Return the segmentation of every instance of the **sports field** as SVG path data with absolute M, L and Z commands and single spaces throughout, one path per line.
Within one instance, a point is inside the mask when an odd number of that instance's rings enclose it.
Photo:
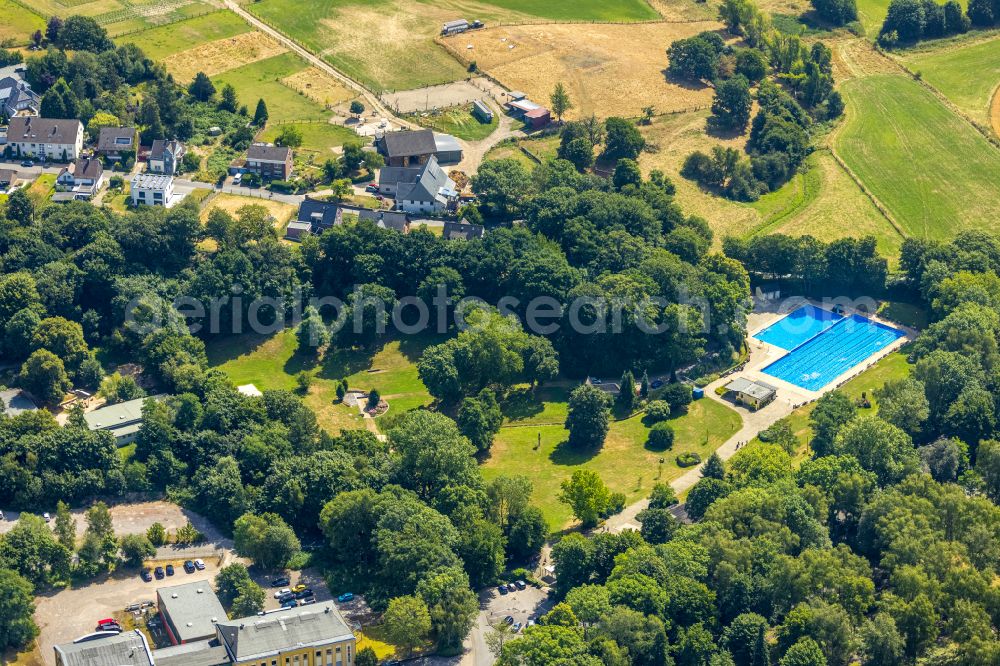
M 139 45 L 148 56 L 155 60 L 163 61 L 169 56 L 201 45 L 205 43 L 236 36 L 250 31 L 250 27 L 234 13 L 223 10 L 178 22 L 171 25 L 151 29 L 138 33 L 126 35 L 115 40 L 119 43 L 131 42 Z
M 929 91 L 907 76 L 894 74 L 881 74 L 844 82 L 842 89 L 847 104 L 845 124 L 834 142 L 837 152 L 892 214 L 907 233 L 916 237 L 945 239 L 964 229 L 983 228 L 996 231 L 1000 225 L 1000 152 L 968 123 L 953 113 Z
M 444 22 L 458 18 L 477 19 L 488 22 L 538 20 L 645 20 L 658 18 L 658 14 L 643 0 L 563 0 L 544 2 L 532 0 L 495 0 L 489 1 L 441 0 L 432 4 L 415 0 L 321 0 L 305 3 L 294 0 L 264 0 L 244 5 L 246 9 L 295 39 L 351 77 L 378 91 L 416 88 L 462 79 L 466 70 L 434 42 Z
M 990 120 L 989 111 L 993 95 L 1000 83 L 1000 36 L 994 34 L 992 38 L 981 41 L 949 41 L 935 48 L 932 41 L 918 50 L 904 52 L 904 59 L 911 69 L 920 73 L 925 81 L 936 88 L 958 107 L 978 122 L 988 125 Z
M 536 398 L 517 404 L 517 410 L 505 405 L 507 417 L 482 468 L 485 478 L 491 479 L 501 474 L 519 474 L 527 476 L 534 484 L 533 503 L 539 507 L 553 532 L 567 527 L 572 520 L 570 508 L 557 500 L 561 482 L 579 468 L 593 469 L 613 491 L 625 493 L 629 503 L 647 495 L 654 483 L 670 481 L 685 471 L 675 464 L 678 453 L 693 451 L 705 458 L 740 428 L 740 417 L 735 411 L 713 400 L 705 399 L 692 402 L 688 413 L 669 419 L 676 435 L 674 447 L 668 451 L 654 451 L 644 447 L 649 431 L 640 416 L 612 422 L 604 446 L 597 452 L 580 452 L 569 449 L 565 443 L 568 433 L 563 426 L 566 417 L 568 388 L 548 388 L 541 390 Z

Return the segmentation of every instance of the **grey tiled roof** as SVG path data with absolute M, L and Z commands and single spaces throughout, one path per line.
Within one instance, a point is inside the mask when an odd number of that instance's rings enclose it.
M 261 659 L 290 648 L 325 645 L 352 639 L 354 635 L 333 604 L 328 602 L 322 605 L 318 604 L 273 612 L 262 616 L 255 616 L 219 622 L 217 626 L 219 635 L 232 656 L 237 660 Z
M 429 129 L 414 131 L 404 131 L 387 133 L 382 140 L 385 152 L 390 158 L 401 157 L 409 157 L 434 154 L 437 150 L 433 132 Z

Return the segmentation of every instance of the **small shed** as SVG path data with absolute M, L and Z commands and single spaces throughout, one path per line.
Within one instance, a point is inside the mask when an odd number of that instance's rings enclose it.
M 473 105 L 472 114 L 482 122 L 488 124 L 493 122 L 494 116 L 492 109 L 481 100 L 474 100 Z
M 525 113 L 523 117 L 525 124 L 529 126 L 532 129 L 539 129 L 548 125 L 551 121 L 551 115 L 548 109 L 543 107 L 539 107 Z
M 773 386 L 758 380 L 752 380 L 742 377 L 737 377 L 726 385 L 725 389 L 734 394 L 735 402 L 757 410 L 773 401 L 776 396 L 777 389 Z

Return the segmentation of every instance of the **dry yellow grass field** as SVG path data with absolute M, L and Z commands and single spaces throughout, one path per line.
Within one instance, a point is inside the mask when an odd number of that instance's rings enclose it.
M 260 32 L 253 31 L 205 43 L 173 55 L 165 63 L 169 72 L 178 80 L 184 82 L 192 80 L 199 71 L 211 76 L 251 63 L 278 55 L 285 52 L 286 48 L 269 36 Z
M 281 83 L 317 102 L 326 106 L 333 106 L 355 98 L 356 94 L 338 81 L 318 68 L 310 66 L 310 67 L 281 79 Z
M 576 108 L 566 115 L 570 118 L 597 114 L 604 117 L 614 115 L 638 117 L 644 107 L 653 106 L 658 113 L 708 106 L 714 93 L 710 87 L 682 85 L 667 81 L 664 72 L 667 65 L 666 49 L 674 40 L 721 27 L 715 20 L 678 23 L 653 23 L 632 25 L 566 24 L 503 26 L 441 39 L 441 43 L 465 63 L 474 59 L 479 67 L 511 88 L 523 91 L 533 100 L 546 105 L 556 83 L 563 81 Z
M 212 210 L 219 209 L 235 216 L 242 207 L 249 205 L 259 205 L 264 207 L 275 220 L 274 225 L 276 229 L 281 229 L 290 219 L 297 209 L 294 205 L 272 200 L 222 193 L 214 197 L 201 211 L 201 218 L 202 222 L 206 221 Z

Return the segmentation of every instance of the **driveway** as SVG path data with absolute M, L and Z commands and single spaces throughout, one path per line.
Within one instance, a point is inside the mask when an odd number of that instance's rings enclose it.
M 494 587 L 480 594 L 480 612 L 464 644 L 465 652 L 460 658 L 445 661 L 427 662 L 458 664 L 462 666 L 490 666 L 495 662 L 495 658 L 486 645 L 485 637 L 493 625 L 503 621 L 506 616 L 512 616 L 515 622 L 525 626 L 528 620 L 534 620 L 548 612 L 553 604 L 549 597 L 547 588 L 538 588 L 529 585 L 525 590 L 520 590 L 504 595 L 499 594 Z

